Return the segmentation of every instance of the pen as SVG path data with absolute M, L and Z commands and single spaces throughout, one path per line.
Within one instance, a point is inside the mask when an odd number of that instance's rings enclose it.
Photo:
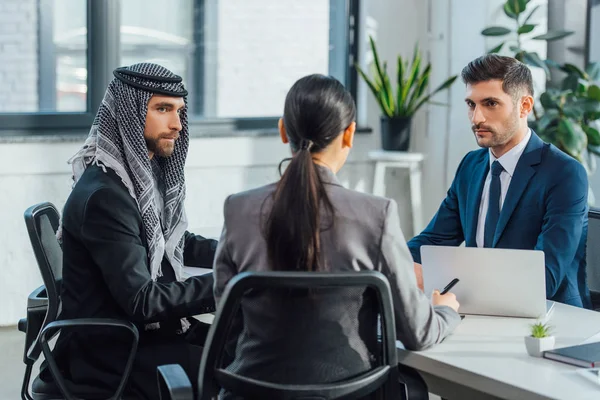
M 460 281 L 459 280 L 458 278 L 455 278 L 444 288 L 440 294 L 440 295 L 444 295 L 445 294 Z

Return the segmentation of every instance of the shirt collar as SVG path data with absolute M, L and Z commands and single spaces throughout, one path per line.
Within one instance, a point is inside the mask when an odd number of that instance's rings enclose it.
M 527 132 L 525 136 L 519 143 L 506 153 L 497 159 L 489 148 L 489 157 L 490 169 L 493 162 L 497 160 L 499 161 L 503 168 L 510 176 L 512 178 L 518 162 L 525 148 L 531 137 L 531 129 L 528 128 Z

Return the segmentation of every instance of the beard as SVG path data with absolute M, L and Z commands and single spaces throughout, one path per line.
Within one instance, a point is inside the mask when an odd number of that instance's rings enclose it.
M 151 139 L 145 138 L 148 150 L 152 152 L 154 155 L 166 158 L 170 157 L 173 154 L 175 146 L 175 142 L 172 142 L 161 137 L 155 139 Z
M 471 128 L 474 133 L 478 145 L 483 148 L 492 148 L 506 144 L 515 135 L 518 130 L 519 124 L 518 112 L 516 112 L 498 128 L 487 125 L 483 123 L 481 124 L 473 124 Z M 489 132 L 488 137 L 477 137 L 477 130 L 486 130 Z

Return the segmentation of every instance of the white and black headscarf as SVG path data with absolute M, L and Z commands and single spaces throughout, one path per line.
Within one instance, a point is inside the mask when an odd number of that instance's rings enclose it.
M 186 98 L 187 94 L 180 77 L 162 66 L 150 63 L 142 63 L 120 68 L 114 71 L 115 78 L 110 82 L 83 148 L 68 161 L 72 165 L 75 184 L 79 180 L 86 168 L 92 164 L 114 170 L 121 179 L 132 197 L 136 200 L 142 217 L 144 233 L 147 241 L 149 266 L 152 280 L 162 276 L 161 263 L 165 254 L 173 269 L 178 281 L 183 280 L 183 237 L 188 224 L 184 209 L 185 189 L 184 169 L 189 143 L 187 112 L 184 107 L 180 115 L 182 130 L 170 157 L 164 158 L 156 155 L 150 161 L 147 145 L 144 138 L 144 130 L 148 103 L 153 94 L 159 94 Z M 161 192 L 164 201 L 163 214 L 161 219 L 154 190 L 155 178 L 162 179 Z M 156 178 L 156 170 L 162 175 Z

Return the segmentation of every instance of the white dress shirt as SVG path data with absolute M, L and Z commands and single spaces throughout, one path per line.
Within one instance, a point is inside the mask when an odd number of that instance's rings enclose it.
M 523 139 L 514 147 L 496 160 L 490 148 L 489 153 L 489 160 L 490 170 L 487 175 L 483 189 L 479 210 L 479 214 L 476 235 L 476 241 L 477 247 L 484 247 L 484 233 L 485 221 L 488 209 L 489 190 L 491 182 L 491 166 L 493 162 L 497 160 L 502 166 L 504 170 L 500 174 L 501 191 L 500 196 L 500 211 L 501 211 L 509 186 L 517 164 L 525 148 L 531 137 L 531 131 L 529 128 L 527 133 Z

